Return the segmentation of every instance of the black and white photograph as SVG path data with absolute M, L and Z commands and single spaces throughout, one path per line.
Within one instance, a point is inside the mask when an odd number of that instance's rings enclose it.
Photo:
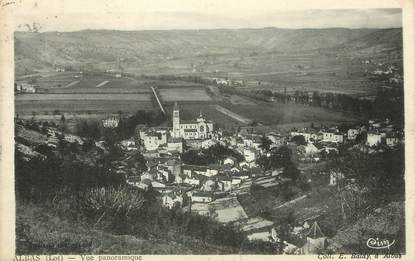
M 318 255 L 319 259 L 337 257 L 341 254 L 364 259 L 378 255 L 385 258 L 402 258 L 408 251 L 406 224 L 405 148 L 406 144 L 404 53 L 403 10 L 400 6 L 384 8 L 315 8 L 304 2 L 304 8 L 285 9 L 283 5 L 248 1 L 250 5 L 233 1 L 158 1 L 147 1 L 103 1 L 93 9 L 63 1 L 31 1 L 15 11 L 13 34 L 14 64 L 13 109 L 13 170 L 15 217 L 15 252 L 16 256 L 72 255 Z M 17 4 L 2 1 L 3 8 Z

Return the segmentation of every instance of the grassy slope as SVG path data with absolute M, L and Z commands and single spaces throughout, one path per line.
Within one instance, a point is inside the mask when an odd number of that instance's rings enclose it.
M 215 245 L 207 244 L 191 238 L 184 242 L 180 243 L 172 241 L 162 240 L 150 240 L 139 238 L 129 235 L 116 235 L 92 227 L 84 223 L 75 223 L 54 213 L 49 209 L 35 205 L 18 204 L 16 216 L 16 238 L 17 254 L 67 254 L 74 253 L 78 254 L 82 253 L 95 254 L 204 254 L 235 253 L 237 250 Z M 184 235 L 179 235 L 182 240 Z
M 389 204 L 375 210 L 366 217 L 359 220 L 355 223 L 340 230 L 335 237 L 330 239 L 330 244 L 332 249 L 337 252 L 341 251 L 344 253 L 355 253 L 359 251 L 362 253 L 370 251 L 370 249 L 366 248 L 366 241 L 370 238 L 374 238 L 378 237 L 382 240 L 387 239 L 390 241 L 395 240 L 395 244 L 391 247 L 390 252 L 394 253 L 399 252 L 405 252 L 405 227 L 404 229 L 405 219 L 404 209 L 405 207 L 404 202 L 400 201 L 388 203 Z M 373 249 L 372 251 L 376 253 Z

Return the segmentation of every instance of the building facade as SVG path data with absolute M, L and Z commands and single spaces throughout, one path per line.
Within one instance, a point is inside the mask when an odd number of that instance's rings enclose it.
M 368 147 L 376 146 L 380 145 L 382 140 L 382 138 L 381 134 L 373 132 L 368 132 L 367 137 L 366 145 L 370 146 Z
M 173 121 L 172 136 L 173 138 L 194 139 L 208 139 L 212 137 L 213 129 L 213 122 L 207 120 L 200 114 L 198 118 L 194 121 L 184 121 L 180 119 L 180 111 L 176 103 L 173 110 Z
M 167 130 L 166 130 L 159 128 L 144 128 L 139 130 L 139 137 L 142 143 L 147 151 L 151 151 L 155 150 L 159 148 L 159 146 L 167 144 Z
M 111 116 L 107 118 L 102 120 L 103 127 L 106 128 L 114 128 L 118 127 L 119 123 L 119 119 L 115 116 Z
M 323 133 L 323 141 L 325 142 L 342 143 L 343 141 L 343 134 L 335 132 L 330 131 L 326 131 L 324 132 Z

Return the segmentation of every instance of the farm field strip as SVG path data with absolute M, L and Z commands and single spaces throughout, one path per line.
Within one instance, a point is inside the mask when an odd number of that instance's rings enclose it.
M 162 88 L 164 89 L 159 89 L 158 91 L 162 100 L 167 102 L 172 101 L 211 101 L 211 97 L 207 94 L 205 90 L 200 88 L 199 89 L 187 88 L 172 88 L 168 89 L 166 88 Z
M 78 84 L 79 84 L 80 81 L 78 79 L 77 81 L 73 81 L 63 87 L 64 88 L 69 88 L 74 86 Z
M 148 90 L 144 89 L 137 89 L 139 90 L 131 89 L 122 89 L 102 88 L 98 88 L 100 89 L 94 88 L 70 89 L 66 89 L 62 88 L 60 89 L 57 88 L 53 89 L 48 89 L 44 92 L 41 93 L 52 94 L 147 94 L 152 93 Z
M 41 100 L 37 101 L 16 101 L 15 111 L 21 116 L 26 114 L 31 116 L 35 111 L 37 115 L 38 114 L 52 114 L 56 111 L 68 113 L 81 113 L 85 112 L 100 113 L 114 113 L 119 111 L 130 112 L 135 112 L 138 110 L 153 110 L 154 106 L 152 102 L 148 101 L 140 101 L 134 102 L 126 100 L 115 100 L 110 102 L 99 100 L 64 100 L 57 102 L 52 102 L 48 100 Z
M 279 125 L 288 123 L 315 122 L 350 122 L 356 120 L 357 115 L 331 110 L 324 108 L 305 105 L 287 103 L 287 104 L 275 102 L 271 103 L 256 101 L 256 106 L 223 103 L 222 106 L 235 113 L 249 119 L 253 119 L 261 123 L 267 123 L 267 125 L 271 125 L 275 124 Z
M 104 81 L 100 83 L 97 85 L 95 86 L 98 87 L 102 87 L 108 83 L 110 82 L 107 80 L 105 81 Z
M 59 100 L 60 101 L 73 100 L 77 101 L 78 100 L 100 100 L 123 101 L 150 101 L 151 99 L 150 94 L 143 93 L 135 94 L 119 94 L 115 93 L 107 94 L 86 94 L 88 93 L 83 94 L 69 93 L 67 94 L 27 94 L 17 95 L 15 99 L 17 101 L 41 101 L 45 100 L 50 101 L 55 101 Z
M 245 124 L 249 124 L 251 121 L 251 120 L 242 116 L 227 109 L 219 105 L 216 105 L 216 110 L 217 110 L 222 113 L 240 122 Z

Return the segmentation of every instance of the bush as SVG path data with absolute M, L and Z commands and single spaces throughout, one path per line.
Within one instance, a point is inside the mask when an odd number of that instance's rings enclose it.
M 94 188 L 83 191 L 78 194 L 76 205 L 77 205 L 80 211 L 85 214 L 86 217 L 92 219 L 95 225 L 105 224 L 105 226 L 109 226 L 112 228 L 119 226 L 116 224 L 121 224 L 130 220 L 134 216 L 138 215 L 143 206 L 144 198 L 140 192 L 123 187 L 119 188 L 106 188 Z

